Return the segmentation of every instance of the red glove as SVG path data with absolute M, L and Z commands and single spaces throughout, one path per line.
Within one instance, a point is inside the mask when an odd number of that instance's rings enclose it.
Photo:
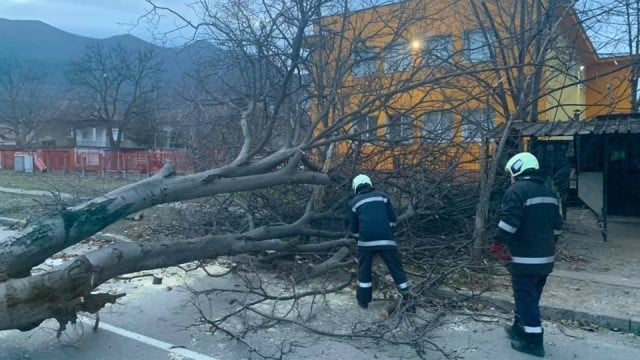
M 493 242 L 491 245 L 490 249 L 493 256 L 498 259 L 502 261 L 510 261 L 512 260 L 512 256 L 508 249 L 502 244 L 498 242 Z

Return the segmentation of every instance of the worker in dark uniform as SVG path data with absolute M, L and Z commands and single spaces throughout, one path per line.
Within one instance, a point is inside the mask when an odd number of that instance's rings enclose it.
M 490 248 L 495 256 L 504 261 L 511 275 L 515 306 L 514 324 L 505 328 L 510 339 L 512 348 L 518 351 L 542 357 L 544 356 L 543 333 L 539 305 L 540 298 L 548 275 L 552 271 L 554 264 L 555 247 L 563 222 L 560 212 L 558 200 L 554 192 L 545 185 L 544 180 L 538 173 L 539 164 L 535 156 L 527 152 L 514 155 L 506 164 L 505 170 L 510 174 L 512 183 L 504 194 L 500 219 L 494 242 Z
M 392 229 L 396 224 L 397 219 L 391 201 L 386 194 L 373 188 L 371 180 L 368 176 L 360 174 L 353 179 L 352 186 L 355 195 L 349 204 L 349 215 L 351 235 L 357 239 L 358 272 L 357 277 L 358 286 L 356 295 L 358 303 L 361 307 L 366 309 L 372 300 L 372 260 L 375 254 L 379 254 L 389 270 L 398 290 L 402 294 L 403 301 L 409 311 L 414 311 L 415 307 L 408 303 L 409 299 L 409 283 L 403 268 Z

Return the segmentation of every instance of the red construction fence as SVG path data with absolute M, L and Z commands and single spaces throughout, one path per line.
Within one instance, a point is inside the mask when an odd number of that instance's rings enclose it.
M 32 151 L 0 150 L 0 169 L 5 169 L 21 171 L 65 171 L 98 172 L 116 172 L 146 174 L 152 174 L 158 171 L 167 163 L 173 164 L 179 173 L 189 173 L 194 171 L 195 165 L 189 153 L 183 149 L 159 150 L 123 150 L 115 151 L 99 149 L 43 149 Z

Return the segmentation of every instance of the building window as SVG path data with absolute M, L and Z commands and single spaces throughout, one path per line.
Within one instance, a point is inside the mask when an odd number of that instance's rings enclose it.
M 487 131 L 495 127 L 495 112 L 492 108 L 486 108 L 463 110 L 461 128 L 462 131 L 463 141 L 468 142 L 480 142 Z
M 423 53 L 424 64 L 430 66 L 438 66 L 446 64 L 450 64 L 453 52 L 453 40 L 451 35 L 446 35 L 442 36 L 436 36 L 430 37 L 425 40 L 425 47 Z
M 386 119 L 386 123 L 387 127 L 386 130 L 386 136 L 388 141 L 393 142 L 399 142 L 408 143 L 412 142 L 413 138 L 413 123 L 411 117 L 407 115 L 399 114 L 387 114 Z
M 365 142 L 371 142 L 376 139 L 376 132 L 378 117 L 375 115 L 370 115 L 362 114 L 357 117 L 354 128 L 356 134 L 356 139 L 361 140 Z
M 351 71 L 352 75 L 359 77 L 372 75 L 376 73 L 376 51 L 374 48 L 363 46 L 359 46 L 354 49 L 353 58 L 353 65 Z
M 577 74 L 578 87 L 580 90 L 584 90 L 585 88 L 585 66 L 581 65 L 578 67 Z
M 452 140 L 454 135 L 453 122 L 453 114 L 449 111 L 436 111 L 427 113 L 422 116 L 422 134 L 424 139 L 431 142 L 448 142 Z
M 481 29 L 475 29 L 464 33 L 464 54 L 467 61 L 472 62 L 478 62 L 487 61 L 493 58 L 492 53 L 493 53 L 492 48 L 493 38 L 488 29 L 485 38 L 485 32 Z
M 411 50 L 408 43 L 404 41 L 398 41 L 390 44 L 385 52 L 384 59 L 384 72 L 386 73 L 401 72 L 406 71 L 411 69 L 412 61 L 411 54 Z
M 42 142 L 42 146 L 46 148 L 55 148 L 56 144 L 56 140 L 52 140 L 50 139 L 48 140 L 43 140 Z

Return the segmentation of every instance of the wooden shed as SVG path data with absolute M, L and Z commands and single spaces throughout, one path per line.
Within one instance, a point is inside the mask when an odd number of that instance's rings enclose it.
M 543 172 L 548 176 L 553 176 L 568 168 L 573 175 L 570 179 L 579 199 L 602 219 L 606 231 L 606 219 L 608 215 L 640 217 L 640 113 L 599 116 L 588 120 L 575 120 L 559 122 L 543 122 L 531 123 L 523 122 L 514 124 L 526 141 L 527 149 L 539 158 Z

